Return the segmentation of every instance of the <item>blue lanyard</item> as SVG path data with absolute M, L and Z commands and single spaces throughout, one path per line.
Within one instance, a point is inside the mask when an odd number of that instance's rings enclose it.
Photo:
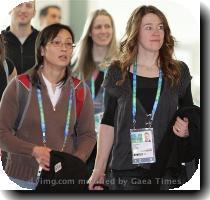
M 137 62 L 136 59 L 133 65 L 133 85 L 132 102 L 132 107 L 133 123 L 134 128 L 135 130 L 136 118 L 136 99 L 137 83 Z M 153 119 L 154 119 L 154 115 L 157 109 L 158 104 L 160 97 L 161 89 L 162 85 L 162 81 L 163 77 L 162 71 L 160 68 L 159 73 L 158 86 L 156 95 L 154 104 L 153 105 L 152 112 L 153 113 L 149 114 L 150 118 L 149 126 L 151 127 Z
M 93 76 L 92 74 L 91 81 L 91 92 L 92 98 L 94 101 L 95 97 L 95 81 Z
M 39 109 L 40 113 L 41 127 L 43 139 L 43 143 L 45 147 L 46 145 L 46 125 L 44 115 L 43 102 L 42 98 L 41 91 L 38 87 L 37 90 L 37 94 Z M 62 151 L 64 150 L 67 140 L 69 132 L 70 123 L 71 113 L 72 104 L 73 94 L 73 87 L 71 87 L 69 99 L 68 108 L 66 119 L 66 123 L 64 133 L 64 142 L 62 147 L 61 150 Z

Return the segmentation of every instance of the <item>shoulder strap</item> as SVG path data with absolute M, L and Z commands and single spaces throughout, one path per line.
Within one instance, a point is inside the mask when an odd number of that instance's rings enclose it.
M 85 92 L 84 91 L 84 87 L 79 87 L 79 85 L 80 85 L 82 81 L 78 79 L 74 78 L 72 78 L 73 80 L 75 92 L 76 100 L 76 107 L 77 119 L 79 118 L 82 107 L 84 103 Z
M 27 110 L 30 102 L 31 96 L 31 92 L 32 92 L 31 88 L 31 84 L 29 78 L 29 76 L 25 74 L 24 74 L 17 76 L 17 92 L 18 98 L 19 110 L 17 118 L 15 124 L 15 130 L 17 130 L 21 127 Z
M 5 59 L 3 62 L 4 69 L 6 76 L 7 82 L 8 84 L 9 71 L 8 65 Z
M 31 91 L 32 93 L 31 87 L 32 89 L 31 84 L 29 78 L 29 76 L 25 74 L 24 74 L 17 76 L 17 90 L 19 106 L 19 111 L 18 116 L 15 123 L 15 130 L 17 130 L 21 127 L 27 110 L 30 102 L 31 96 Z M 78 87 L 81 83 L 81 81 L 75 78 L 73 78 L 74 88 L 75 88 L 76 104 L 76 111 L 77 117 L 78 119 L 84 102 L 84 95 L 85 97 L 84 88 L 82 87 Z

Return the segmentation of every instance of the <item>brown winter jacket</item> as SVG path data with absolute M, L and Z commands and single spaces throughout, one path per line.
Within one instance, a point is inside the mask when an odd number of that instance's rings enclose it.
M 14 126 L 18 113 L 17 82 L 17 78 L 14 78 L 5 90 L 0 107 L 0 148 L 8 153 L 8 158 L 5 170 L 8 176 L 19 179 L 29 181 L 35 181 L 36 179 L 38 168 L 38 163 L 32 155 L 33 148 L 36 146 L 43 146 L 43 141 L 40 122 L 40 116 L 35 86 L 32 89 L 32 94 L 29 106 L 22 125 L 20 129 L 16 132 L 14 130 Z M 88 159 L 96 142 L 96 137 L 94 129 L 94 123 L 93 104 L 90 92 L 87 86 L 85 86 L 85 95 L 84 104 L 81 110 L 80 116 L 77 120 L 77 134 L 75 134 L 76 111 L 75 113 L 76 106 L 73 104 L 71 113 L 70 126 L 70 131 L 64 151 L 78 157 L 84 161 Z M 40 77 L 43 104 L 46 126 L 46 135 L 47 147 L 51 148 L 51 149 L 60 151 L 64 141 L 64 132 L 69 98 L 70 84 L 71 77 L 70 76 L 64 85 L 54 112 L 50 99 L 48 95 L 47 88 L 39 71 L 39 79 Z M 84 87 L 81 83 L 79 87 Z

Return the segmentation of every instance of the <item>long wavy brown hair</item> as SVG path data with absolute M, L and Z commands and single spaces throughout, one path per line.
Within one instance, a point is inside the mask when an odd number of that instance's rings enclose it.
M 136 57 L 138 52 L 138 42 L 139 28 L 142 22 L 142 18 L 147 14 L 152 13 L 158 16 L 162 22 L 164 27 L 164 41 L 162 46 L 159 52 L 159 56 L 158 60 L 166 80 L 168 80 L 171 86 L 178 84 L 180 77 L 180 65 L 178 61 L 173 58 L 175 39 L 171 34 L 171 30 L 170 29 L 166 18 L 164 14 L 160 10 L 155 7 L 150 5 L 151 6 L 142 6 L 135 9 L 131 15 L 127 23 L 126 32 L 120 44 L 120 66 L 122 73 L 122 79 L 117 82 L 117 85 L 121 85 L 125 80 L 127 75 L 127 71 L 130 65 L 132 64 Z

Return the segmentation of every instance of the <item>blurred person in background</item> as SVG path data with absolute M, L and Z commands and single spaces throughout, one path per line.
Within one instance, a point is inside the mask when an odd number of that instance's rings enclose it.
M 48 6 L 47 6 L 41 9 L 39 13 L 40 26 L 41 30 L 47 26 L 53 24 L 62 22 L 61 21 L 61 8 L 59 6 L 55 5 L 50 5 Z
M 86 81 L 90 88 L 93 101 L 94 101 L 95 125 L 95 129 L 97 133 L 98 133 L 102 115 L 104 110 L 104 90 L 102 86 L 103 81 L 108 68 L 112 60 L 117 58 L 118 52 L 118 47 L 116 39 L 115 25 L 112 17 L 109 12 L 104 9 L 99 9 L 92 12 L 88 17 L 86 21 L 82 35 L 75 50 L 74 60 L 76 60 L 73 67 L 73 73 L 77 75 L 81 79 Z M 88 163 L 91 172 L 92 171 L 95 159 L 96 147 L 92 154 Z
M 7 85 L 12 79 L 13 78 L 17 75 L 17 72 L 15 67 L 11 60 L 5 56 L 5 50 L 4 43 L 5 43 L 4 39 L 1 34 L 0 37 L 0 79 L 1 83 L 0 88 L 0 100 L 1 100 L 3 92 Z
M 10 11 L 11 21 L 10 26 L 6 28 L 7 29 L 2 31 L 2 34 L 5 40 L 6 57 L 8 57 L 14 64 L 17 70 L 17 74 L 20 74 L 25 72 L 32 67 L 35 63 L 35 41 L 38 34 L 38 32 L 35 28 L 31 26 L 31 21 L 33 17 L 34 17 L 36 12 L 35 9 L 35 1 L 28 1 L 25 0 L 17 2 L 21 4 L 15 5 L 15 7 Z
M 0 83 L 1 81 L 0 90 L 0 101 L 2 97 L 2 95 L 7 85 L 12 79 L 13 78 L 17 75 L 16 69 L 14 65 L 11 60 L 5 57 L 5 49 L 4 44 L 5 42 L 1 34 L 0 37 Z M 2 162 L 2 165 L 5 166 L 6 159 L 6 155 L 4 158 L 1 158 Z M 1 149 L 0 148 L 0 158 L 2 154 Z
M 26 0 L 20 0 L 15 2 L 11 2 L 12 8 L 9 12 L 11 17 L 11 21 L 10 25 L 6 29 L 2 31 L 2 35 L 5 41 L 4 46 L 5 44 L 5 52 L 6 58 L 10 60 L 14 65 L 18 74 L 24 73 L 29 69 L 35 64 L 35 42 L 38 32 L 35 28 L 31 26 L 31 21 L 35 14 L 36 13 L 35 8 L 35 0 L 28 1 Z M 3 153 L 2 158 L 1 157 L 3 164 L 3 168 L 5 167 L 6 153 Z

